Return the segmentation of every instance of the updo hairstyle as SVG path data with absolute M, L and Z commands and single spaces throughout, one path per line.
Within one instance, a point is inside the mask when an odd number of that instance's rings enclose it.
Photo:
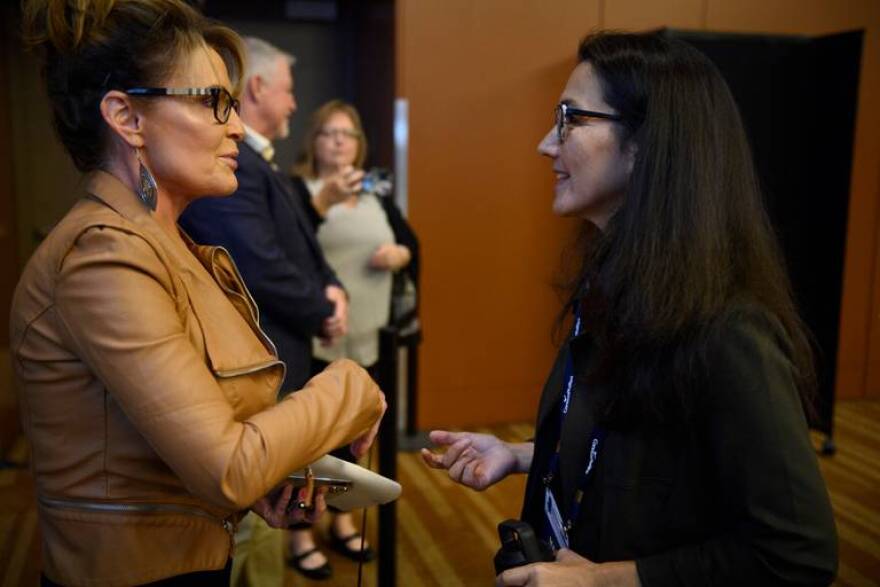
M 237 89 L 243 69 L 243 52 L 239 36 L 229 28 L 207 18 L 181 0 L 24 0 L 24 37 L 26 44 L 44 51 L 45 61 L 44 73 L 55 126 L 62 142 L 79 171 L 88 172 L 101 168 L 105 159 L 108 142 L 108 128 L 100 113 L 100 104 L 107 91 L 140 87 L 161 86 L 190 52 L 206 44 L 220 54 Z

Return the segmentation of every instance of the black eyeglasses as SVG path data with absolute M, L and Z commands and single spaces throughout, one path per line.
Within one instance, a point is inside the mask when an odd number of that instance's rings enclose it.
M 216 121 L 221 124 L 226 124 L 233 109 L 240 114 L 240 102 L 232 96 L 230 92 L 223 87 L 215 86 L 204 88 L 131 88 L 126 90 L 126 94 L 145 97 L 164 96 L 210 96 L 210 102 Z
M 614 121 L 621 121 L 622 117 L 618 115 L 594 111 L 575 108 L 565 103 L 559 103 L 555 109 L 555 123 L 558 141 L 561 143 L 566 139 L 568 127 L 571 125 L 573 117 L 598 118 Z

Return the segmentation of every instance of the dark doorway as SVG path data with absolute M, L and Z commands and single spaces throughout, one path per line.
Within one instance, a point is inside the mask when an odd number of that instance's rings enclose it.
M 780 238 L 801 314 L 815 337 L 819 386 L 817 429 L 832 435 L 834 394 L 854 133 L 863 31 L 854 31 L 820 37 L 707 33 L 665 29 L 665 35 L 687 41 L 706 54 L 717 65 L 727 81 L 740 108 L 752 146 L 770 214 Z M 830 441 L 825 448 L 834 450 Z
M 291 122 L 291 137 L 276 143 L 276 160 L 284 170 L 292 164 L 299 150 L 309 115 L 326 101 L 337 98 L 353 103 L 360 113 L 369 145 L 366 168 L 376 166 L 392 169 L 394 160 L 393 127 L 395 88 L 394 29 L 394 0 L 273 0 L 256 3 L 237 0 L 204 0 L 201 4 L 205 14 L 224 22 L 241 34 L 259 37 L 298 57 L 294 70 L 298 110 Z

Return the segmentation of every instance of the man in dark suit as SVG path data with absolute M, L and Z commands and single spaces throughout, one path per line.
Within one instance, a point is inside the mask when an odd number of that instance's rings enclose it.
M 280 357 L 288 365 L 282 393 L 288 393 L 302 387 L 310 376 L 312 337 L 332 339 L 345 332 L 347 300 L 344 290 L 323 256 L 300 199 L 292 196 L 290 180 L 272 164 L 272 140 L 288 136 L 288 120 L 296 108 L 291 70 L 293 58 L 261 40 L 246 38 L 249 64 L 241 100 L 241 118 L 245 125 L 246 137 L 240 148 L 236 174 L 239 184 L 237 191 L 229 197 L 206 198 L 194 203 L 181 215 L 180 224 L 196 242 L 222 246 L 228 249 L 260 310 L 260 325 L 276 346 Z
M 236 192 L 229 197 L 204 198 L 190 205 L 180 219 L 180 224 L 197 243 L 223 246 L 228 249 L 260 311 L 259 324 L 274 344 L 288 368 L 281 393 L 288 393 L 303 387 L 310 375 L 313 337 L 331 342 L 346 332 L 347 297 L 340 283 L 324 258 L 300 198 L 293 194 L 290 179 L 279 171 L 273 162 L 272 140 L 287 137 L 289 118 L 296 109 L 291 68 L 295 58 L 260 39 L 246 38 L 247 68 L 244 77 L 240 116 L 245 126 L 246 136 L 240 147 L 236 175 L 239 184 Z M 280 583 L 283 570 L 280 535 L 250 516 L 236 536 L 236 555 L 232 574 L 251 584 Z M 315 547 L 310 529 L 293 530 L 288 555 L 293 567 L 313 579 L 330 577 L 331 570 L 326 558 Z M 321 196 L 331 204 L 357 193 L 359 182 L 334 182 Z

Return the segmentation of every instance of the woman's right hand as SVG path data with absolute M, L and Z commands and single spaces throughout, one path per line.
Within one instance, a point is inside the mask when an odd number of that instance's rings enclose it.
M 369 264 L 372 268 L 381 270 L 396 271 L 406 266 L 410 261 L 412 256 L 409 248 L 403 245 L 392 243 L 381 244 L 374 252 Z
M 326 509 L 325 495 L 327 491 L 326 487 L 318 488 L 313 498 L 313 507 L 307 510 L 288 506 L 296 493 L 298 502 L 306 499 L 306 491 L 304 487 L 296 491 L 292 485 L 286 484 L 281 491 L 274 492 L 258 500 L 250 509 L 265 520 L 270 527 L 283 529 L 302 522 L 314 523 L 318 521 Z
M 324 180 L 323 188 L 312 198 L 313 206 L 322 217 L 326 215 L 328 210 L 334 205 L 343 202 L 356 195 L 361 191 L 361 183 L 365 172 L 349 165 Z
M 464 432 L 454 432 L 435 430 L 430 433 L 430 440 L 439 447 L 446 447 L 446 452 L 439 454 L 422 448 L 421 455 L 426 464 L 432 468 L 448 470 L 449 477 L 455 481 L 478 491 L 482 491 L 514 472 L 525 472 L 530 464 L 532 452 L 531 445 L 516 445 L 504 442 L 492 435 Z

